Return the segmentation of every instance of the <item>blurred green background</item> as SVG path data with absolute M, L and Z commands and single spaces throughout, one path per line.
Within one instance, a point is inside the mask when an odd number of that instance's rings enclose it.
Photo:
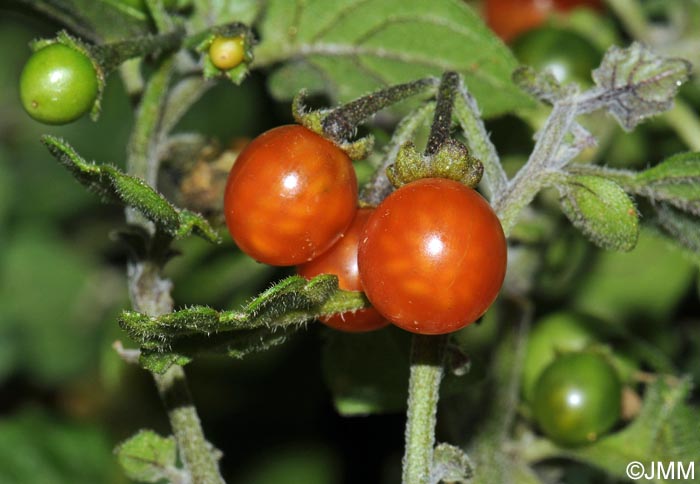
M 65 137 L 86 158 L 122 166 L 132 117 L 131 106 L 117 75 L 110 78 L 99 123 L 84 119 L 64 127 L 48 127 L 31 120 L 20 107 L 16 85 L 32 38 L 53 35 L 59 27 L 22 10 L 0 7 L 0 124 L 0 484 L 126 483 L 112 455 L 114 446 L 145 426 L 167 435 L 168 423 L 148 373 L 121 361 L 110 346 L 118 338 L 130 345 L 116 324 L 116 314 L 129 305 L 125 274 L 126 251 L 109 235 L 124 224 L 122 211 L 87 194 L 48 154 L 38 140 L 45 132 Z M 191 388 L 207 437 L 224 452 L 223 471 L 228 483 L 311 484 L 397 482 L 402 450 L 404 420 L 400 410 L 401 389 L 389 406 L 399 411 L 365 418 L 341 418 L 335 410 L 320 362 L 337 363 L 349 341 L 362 351 L 378 340 L 336 335 L 314 323 L 283 346 L 245 360 L 198 360 L 187 368 Z M 650 344 L 655 362 L 642 364 L 700 377 L 700 324 L 696 262 L 653 233 L 645 230 L 637 250 L 628 254 L 601 253 L 576 234 L 544 195 L 537 205 L 555 220 L 557 239 L 545 246 L 514 253 L 514 263 L 529 264 L 537 252 L 537 277 L 533 289 L 538 315 L 563 307 L 594 315 Z M 218 308 L 233 308 L 288 272 L 270 269 L 241 255 L 227 238 L 221 247 L 211 247 L 195 238 L 179 245 L 182 254 L 166 267 L 166 274 L 174 280 L 176 305 L 208 304 Z M 261 75 L 254 75 L 238 88 L 225 83 L 206 94 L 176 131 L 196 130 L 226 143 L 235 138 L 253 136 L 288 119 L 288 108 L 269 101 Z M 617 142 L 603 146 L 602 158 L 616 166 L 647 166 L 684 147 L 662 122 L 652 122 L 639 134 L 613 133 Z M 517 166 L 531 143 L 531 128 L 509 116 L 488 123 L 498 148 Z M 488 365 L 489 349 L 500 336 L 485 325 L 463 334 L 474 362 Z M 405 346 L 400 343 L 392 367 L 385 368 L 389 390 L 404 388 Z M 479 406 L 456 408 L 471 422 L 478 420 Z M 385 330 L 387 340 L 406 340 L 391 330 Z M 445 405 L 463 405 L 465 400 L 447 399 Z M 567 470 L 574 476 L 586 472 L 575 466 Z M 478 402 L 478 385 L 470 398 Z M 593 472 L 590 483 L 603 478 Z M 341 338 L 346 345 L 333 346 Z

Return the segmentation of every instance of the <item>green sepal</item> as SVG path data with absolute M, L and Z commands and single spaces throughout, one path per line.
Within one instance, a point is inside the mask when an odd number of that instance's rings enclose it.
M 370 306 L 362 293 L 339 290 L 336 275 L 321 275 L 309 280 L 294 275 L 277 283 L 256 297 L 238 311 L 219 311 L 203 306 L 196 306 L 155 317 L 132 311 L 123 311 L 119 318 L 119 325 L 142 347 L 141 363 L 149 370 L 160 372 L 165 371 L 172 364 L 186 364 L 192 356 L 204 353 L 225 354 L 232 357 L 241 358 L 250 352 L 263 350 L 282 343 L 290 333 L 317 317 L 358 310 Z
M 463 450 L 456 446 L 445 443 L 441 443 L 435 447 L 433 457 L 433 467 L 431 473 L 431 482 L 447 482 L 453 484 L 468 484 L 474 475 L 473 465 L 467 454 Z
M 396 188 L 423 178 L 447 178 L 461 183 L 472 188 L 478 186 L 483 174 L 483 165 L 479 160 L 472 156 L 466 146 L 460 142 L 450 138 L 443 143 L 437 153 L 427 156 L 420 153 L 412 142 L 405 143 L 399 150 L 395 163 L 387 168 L 387 177 Z
M 292 113 L 295 121 L 310 130 L 330 140 L 346 153 L 351 160 L 361 160 L 367 158 L 373 149 L 374 143 L 374 137 L 370 135 L 351 141 L 343 139 L 332 139 L 328 137 L 324 131 L 323 122 L 326 116 L 332 112 L 332 109 L 324 109 L 308 110 L 304 102 L 307 94 L 306 90 L 302 89 L 294 97 L 292 103 Z
M 561 203 L 562 209 L 567 218 L 592 241 L 602 248 L 610 250 L 627 251 L 632 250 L 636 245 L 639 235 L 639 226 L 638 213 L 633 201 L 617 183 L 605 178 L 588 175 L 570 175 L 561 182 L 555 184 L 561 196 Z
M 87 162 L 66 142 L 54 136 L 44 135 L 41 139 L 53 156 L 82 184 L 90 191 L 96 194 L 105 202 L 115 202 L 134 208 L 164 232 L 176 238 L 182 238 L 193 232 L 207 241 L 219 243 L 219 235 L 203 217 L 187 210 L 177 208 L 142 180 L 125 174 L 113 166 Z
M 630 131 L 644 119 L 661 113 L 671 108 L 678 89 L 689 78 L 692 66 L 688 61 L 678 58 L 667 58 L 659 56 L 636 41 L 629 47 L 624 49 L 614 46 L 607 51 L 600 66 L 592 74 L 596 85 L 609 91 L 605 96 L 609 101 L 606 106 L 610 113 L 626 131 Z
M 90 117 L 92 121 L 97 121 L 101 110 L 101 103 L 106 83 L 106 77 L 108 73 L 104 68 L 98 56 L 94 54 L 93 47 L 70 35 L 64 30 L 60 30 L 54 39 L 42 39 L 33 41 L 29 47 L 35 52 L 43 48 L 56 43 L 64 45 L 82 54 L 89 59 L 95 71 L 98 89 L 96 98 L 90 111 Z
M 163 437 L 151 430 L 144 429 L 120 444 L 115 450 L 118 461 L 126 476 L 130 479 L 141 482 L 154 483 L 160 482 L 165 478 L 169 483 L 174 475 L 178 475 L 182 472 L 177 466 L 177 448 L 175 440 L 172 436 Z

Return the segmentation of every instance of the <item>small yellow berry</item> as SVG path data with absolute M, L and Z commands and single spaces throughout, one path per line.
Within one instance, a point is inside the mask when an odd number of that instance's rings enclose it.
M 214 66 L 221 70 L 229 70 L 239 65 L 244 60 L 245 54 L 244 40 L 242 36 L 236 37 L 216 37 L 211 44 L 209 48 L 209 56 Z

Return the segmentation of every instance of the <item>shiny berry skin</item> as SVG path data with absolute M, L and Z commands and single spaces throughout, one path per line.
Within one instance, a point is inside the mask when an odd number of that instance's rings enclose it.
M 549 15 L 556 11 L 565 12 L 578 7 L 585 7 L 597 9 L 601 8 L 601 0 L 485 0 L 485 7 L 486 22 L 493 31 L 506 42 L 510 41 L 522 33 L 542 25 Z
M 224 212 L 228 229 L 239 248 L 258 261 L 272 265 L 287 266 L 308 262 L 326 251 L 339 239 L 350 224 L 357 210 L 357 181 L 351 161 L 345 153 L 332 143 L 319 135 L 299 125 L 289 125 L 271 129 L 251 141 L 239 155 L 229 174 L 224 197 Z
M 211 43 L 208 51 L 210 60 L 214 66 L 221 70 L 227 70 L 232 69 L 239 65 L 245 59 L 245 49 L 244 40 L 242 36 L 234 37 L 217 37 Z
M 66 124 L 79 118 L 91 110 L 98 94 L 98 83 L 96 71 L 90 59 L 85 55 L 63 44 L 55 43 L 42 48 L 34 53 L 27 62 L 20 76 L 20 97 L 24 108 L 31 117 L 38 121 L 48 124 Z
M 358 245 L 363 229 L 373 210 L 369 208 L 360 208 L 353 221 L 340 240 L 318 258 L 297 267 L 298 273 L 308 279 L 321 274 L 334 274 L 338 276 L 340 289 L 351 291 L 362 291 L 357 262 Z M 328 326 L 340 330 L 350 332 L 362 332 L 369 331 L 383 327 L 389 324 L 373 307 L 353 312 L 349 312 L 321 318 L 322 322 Z
M 365 293 L 376 309 L 391 322 L 408 331 L 421 334 L 441 334 L 455 331 L 473 322 L 483 315 L 495 299 L 502 285 L 505 274 L 507 253 L 506 240 L 499 220 L 487 202 L 474 190 L 454 181 L 440 178 L 426 178 L 404 185 L 391 194 L 377 207 L 367 223 L 360 244 L 358 260 L 360 274 Z
M 592 442 L 611 429 L 620 418 L 622 386 L 616 370 L 600 355 L 588 352 L 564 354 L 552 362 L 543 372 L 536 384 L 533 403 L 534 416 L 543 433 L 559 444 L 573 446 Z

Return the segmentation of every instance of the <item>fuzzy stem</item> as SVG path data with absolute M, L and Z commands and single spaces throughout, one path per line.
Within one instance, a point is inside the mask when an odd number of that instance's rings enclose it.
M 452 121 L 452 113 L 454 105 L 455 96 L 459 83 L 459 75 L 453 71 L 446 71 L 442 76 L 439 87 L 436 103 L 435 113 L 425 151 L 425 156 L 430 156 L 436 154 L 448 138 L 449 140 Z
M 153 73 L 147 84 L 140 104 L 137 110 L 135 123 L 128 147 L 127 170 L 129 174 L 143 178 L 150 186 L 156 186 L 156 182 L 159 165 L 156 146 L 158 129 L 160 125 L 163 107 L 167 94 L 173 68 L 174 60 L 171 56 L 162 62 L 157 71 Z
M 129 59 L 159 53 L 163 53 L 177 49 L 182 44 L 185 34 L 184 30 L 176 30 L 167 33 L 156 35 L 148 35 L 141 37 L 112 43 L 93 46 L 91 49 L 92 54 L 103 70 L 105 76 L 117 68 L 124 62 Z
M 187 389 L 184 372 L 180 366 L 173 366 L 163 375 L 154 375 L 157 387 L 167 411 L 185 469 L 190 473 L 192 484 L 224 484 L 218 470 L 217 459 L 205 439 L 198 416 Z M 160 122 L 173 68 L 173 57 L 163 61 L 147 83 L 140 106 L 137 111 L 135 124 L 129 144 L 127 164 L 128 173 L 144 178 L 151 186 L 156 186 L 158 167 L 158 143 Z M 134 310 L 153 316 L 161 315 L 173 311 L 173 301 L 170 294 L 172 286 L 170 281 L 161 277 L 159 261 L 131 259 L 128 263 L 129 292 Z M 132 210 L 126 209 L 127 221 L 152 231 L 152 224 Z
M 522 209 L 527 206 L 547 183 L 547 172 L 553 169 L 556 164 L 558 154 L 566 135 L 571 129 L 577 114 L 577 102 L 562 101 L 556 103 L 539 136 L 532 153 L 526 164 L 509 183 L 505 191 L 496 198 L 493 203 L 494 208 L 501 221 L 505 234 L 508 235 L 514 226 L 518 216 Z
M 193 484 L 223 484 L 224 482 L 218 471 L 217 459 L 201 431 L 201 425 L 188 388 L 183 367 L 174 365 L 162 375 L 153 374 L 158 391 L 167 410 L 169 419 L 179 448 L 181 458 L 186 469 L 190 470 Z
M 496 198 L 500 194 L 505 191 L 508 183 L 508 178 L 501 164 L 494 145 L 491 141 L 479 111 L 476 101 L 466 88 L 460 78 L 459 93 L 454 108 L 456 117 L 463 131 L 468 147 L 476 158 L 480 159 L 484 167 L 484 173 L 483 184 L 490 199 Z
M 403 460 L 402 484 L 429 484 L 433 462 L 433 454 L 435 442 L 435 435 L 436 417 L 440 383 L 443 375 L 443 363 L 446 345 L 448 337 L 444 335 L 437 336 L 415 335 L 412 343 L 407 418 L 405 436 L 405 452 Z
M 125 61 L 119 68 L 123 85 L 128 96 L 134 106 L 136 105 L 144 88 L 144 82 L 141 73 L 141 59 L 136 58 Z
M 436 85 L 436 80 L 432 78 L 424 78 L 419 80 L 386 88 L 362 97 L 345 104 L 329 112 L 324 118 L 322 122 L 323 131 L 326 136 L 334 140 L 339 141 L 349 138 L 360 123 L 369 118 L 380 110 L 416 94 L 423 92 Z

